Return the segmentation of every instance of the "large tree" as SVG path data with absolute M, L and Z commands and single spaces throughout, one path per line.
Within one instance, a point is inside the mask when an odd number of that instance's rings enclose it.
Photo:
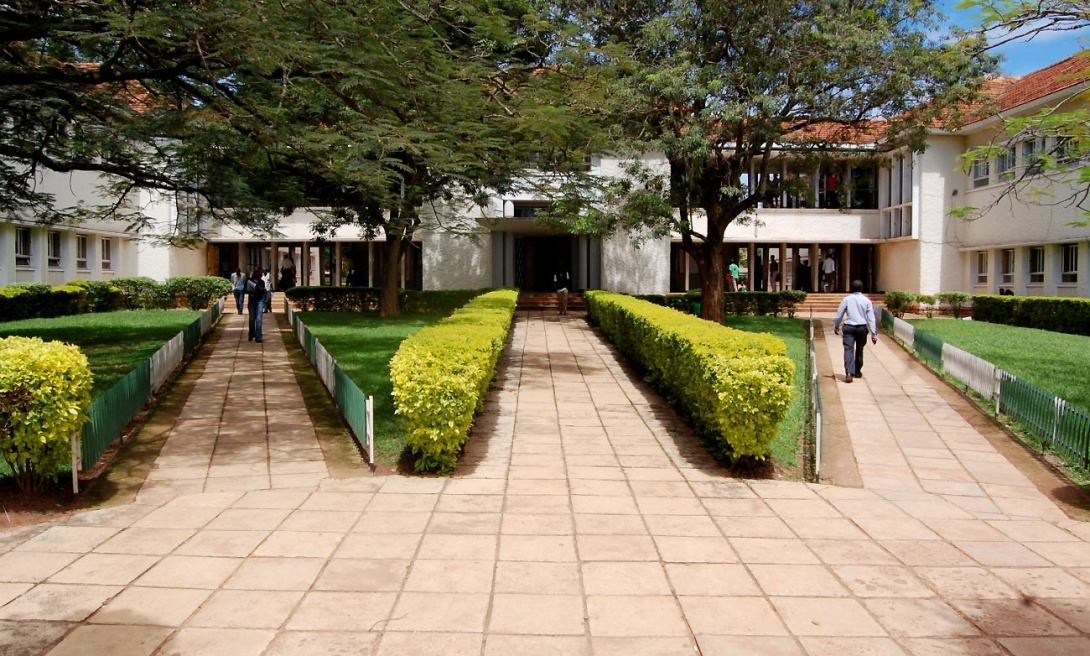
M 968 43 L 940 44 L 929 42 L 927 30 L 933 17 L 931 3 L 895 0 L 822 0 L 804 3 L 782 0 L 754 3 L 723 0 L 629 1 L 561 0 L 544 6 L 565 41 L 555 54 L 556 66 L 574 80 L 584 81 L 583 110 L 598 114 L 612 129 L 612 151 L 631 154 L 634 164 L 643 156 L 660 154 L 666 163 L 658 170 L 633 164 L 627 177 L 583 207 L 567 202 L 565 211 L 581 214 L 575 226 L 600 230 L 622 227 L 652 235 L 680 235 L 682 248 L 695 258 L 701 276 L 703 318 L 721 322 L 724 312 L 725 250 L 723 238 L 727 225 L 750 215 L 785 183 L 773 174 L 772 159 L 783 155 L 818 156 L 833 153 L 867 132 L 885 148 L 922 148 L 924 127 L 944 109 L 973 92 L 989 61 L 971 59 Z
M 1090 153 L 1090 111 L 1087 107 L 1085 85 L 1075 83 L 1090 80 L 1090 51 L 1083 50 L 1079 65 L 1069 68 L 1066 76 L 1072 84 L 1069 92 L 1050 107 L 1026 116 L 1003 117 L 1003 126 L 994 142 L 971 150 L 963 156 L 962 168 L 969 172 L 975 162 L 986 162 L 1007 154 L 1010 142 L 1037 141 L 1041 146 L 1031 165 L 1023 167 L 1007 180 L 1005 188 L 992 205 L 1009 196 L 1031 203 L 1078 207 L 1083 213 L 1085 223 L 1090 223 Z M 1030 41 L 1048 32 L 1078 31 L 1090 27 L 1090 5 L 1083 1 L 1058 0 L 966 0 L 958 8 L 976 11 L 983 50 L 990 51 L 1015 41 Z M 987 208 L 961 207 L 956 212 L 962 216 L 975 216 Z

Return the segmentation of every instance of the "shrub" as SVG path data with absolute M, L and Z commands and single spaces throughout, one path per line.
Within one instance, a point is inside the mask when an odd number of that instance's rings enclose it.
M 403 290 L 399 291 L 399 301 L 402 312 L 413 314 L 449 314 L 462 307 L 488 290 L 484 289 L 434 290 Z
M 937 295 L 939 301 L 950 309 L 954 318 L 961 318 L 963 311 L 965 305 L 971 301 L 972 297 L 969 293 L 955 291 L 953 292 L 942 292 Z
M 483 409 L 484 396 L 491 382 L 497 361 L 507 339 L 518 296 L 517 290 L 498 290 L 477 297 L 438 324 L 425 328 L 403 341 L 390 363 L 395 412 L 404 419 L 409 449 L 417 458 L 415 465 L 417 471 L 451 472 L 456 465 L 458 454 L 466 441 L 475 415 Z
M 112 279 L 111 283 L 122 291 L 125 309 L 166 309 L 174 307 L 172 298 L 165 286 L 149 277 L 120 277 Z
M 974 317 L 981 321 L 1090 336 L 1090 299 L 1082 298 L 1052 297 L 1026 297 L 983 295 L 973 295 Z
M 696 429 L 714 441 L 714 451 L 734 457 L 766 458 L 777 426 L 785 414 L 791 399 L 794 364 L 787 356 L 784 341 L 767 334 L 752 334 L 728 328 L 620 294 L 594 291 L 585 293 L 589 317 L 626 357 L 647 373 L 650 381 L 680 407 L 691 419 Z
M 699 295 L 694 299 L 687 294 L 671 294 L 667 295 L 657 294 L 644 294 L 635 297 L 660 306 L 668 307 L 681 312 L 693 314 L 693 303 L 701 302 Z
M 86 421 L 91 399 L 92 376 L 86 358 L 77 347 L 59 342 L 43 342 L 40 338 L 9 337 L 0 339 L 0 453 L 12 471 L 19 488 L 24 491 L 41 491 L 46 479 L 56 480 L 57 475 L 70 460 L 70 438 Z
M 27 302 L 26 296 L 29 294 L 25 289 L 17 287 L 5 287 L 0 289 L 0 317 L 4 317 L 7 320 L 19 320 L 30 318 L 34 308 L 32 303 Z
M 183 307 L 193 310 L 205 309 L 218 299 L 232 292 L 230 280 L 216 276 L 175 276 L 167 279 L 164 284 L 167 296 L 173 300 L 174 307 Z
M 886 292 L 885 297 L 885 306 L 894 317 L 902 318 L 905 313 L 916 299 L 916 294 L 909 291 L 902 291 L 895 290 Z
M 936 295 L 932 295 L 918 294 L 915 300 L 919 305 L 921 310 L 925 313 L 927 318 L 932 318 L 935 307 L 938 303 L 938 299 Z
M 124 296 L 120 288 L 107 281 L 94 281 L 78 279 L 70 281 L 65 285 L 72 287 L 77 287 L 85 290 L 87 294 L 87 312 L 108 312 L 120 310 L 124 307 Z
M 363 287 L 333 287 L 297 286 L 289 289 L 285 292 L 285 296 L 297 310 L 305 311 L 364 312 L 377 312 L 379 308 L 380 292 L 379 288 Z
M 19 284 L 3 289 L 0 293 L 0 315 L 9 320 L 16 320 L 42 317 L 47 318 L 77 314 L 87 311 L 88 303 L 88 294 L 86 288 L 68 285 L 53 287 L 44 283 L 32 283 L 30 284 Z

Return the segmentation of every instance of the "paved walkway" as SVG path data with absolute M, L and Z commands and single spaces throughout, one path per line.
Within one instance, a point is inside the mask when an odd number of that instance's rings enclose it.
M 840 389 L 865 488 L 726 479 L 664 402 L 631 377 L 584 322 L 535 316 L 516 323 L 506 364 L 457 475 L 451 478 L 374 477 L 339 480 L 278 471 L 279 451 L 313 451 L 294 430 L 306 425 L 305 415 L 274 425 L 250 452 L 261 465 L 239 472 L 243 489 L 226 489 L 218 468 L 249 464 L 217 457 L 239 456 L 223 427 L 243 421 L 218 422 L 210 400 L 195 393 L 166 446 L 157 476 L 133 504 L 81 514 L 63 522 L 0 533 L 0 654 L 150 654 L 253 655 L 366 654 L 914 654 L 1090 654 L 1090 525 L 1068 519 L 978 434 L 949 410 L 927 379 L 903 367 L 887 342 L 869 350 L 864 379 Z M 207 394 L 235 400 L 256 388 L 258 374 L 282 394 L 296 394 L 279 375 L 283 345 L 268 332 L 258 370 L 255 344 L 221 341 L 224 359 L 237 358 L 233 380 L 218 366 L 208 366 Z

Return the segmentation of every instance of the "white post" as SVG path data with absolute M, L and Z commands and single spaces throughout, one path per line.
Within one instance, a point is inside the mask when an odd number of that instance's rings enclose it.
M 73 433 L 70 439 L 71 453 L 72 481 L 73 494 L 79 494 L 79 486 L 78 477 L 81 466 L 80 447 L 80 433 L 78 431 Z
M 369 464 L 371 470 L 373 473 L 375 469 L 374 458 L 374 439 L 373 416 L 373 396 L 368 396 L 366 402 L 366 438 L 368 450 Z

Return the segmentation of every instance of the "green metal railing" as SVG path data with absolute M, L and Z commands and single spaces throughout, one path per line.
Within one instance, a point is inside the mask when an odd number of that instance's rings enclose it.
M 1057 424 L 1056 438 L 1054 446 L 1069 458 L 1081 464 L 1083 468 L 1090 468 L 1090 415 L 1078 409 L 1063 403 L 1059 413 Z
M 892 333 L 894 329 L 894 316 L 883 307 L 880 314 L 880 323 L 883 329 L 885 329 L 888 333 Z
M 150 359 L 140 365 L 103 394 L 92 402 L 89 412 L 90 419 L 83 427 L 80 452 L 84 471 L 90 469 L 121 434 L 124 428 L 151 398 L 150 374 L 151 364 Z
M 921 358 L 935 366 L 941 368 L 942 362 L 943 342 L 939 339 L 927 333 L 919 331 L 914 331 L 914 348 Z
M 358 442 L 366 449 L 368 446 L 366 437 L 368 433 L 367 414 L 367 397 L 354 382 L 347 375 L 340 366 L 335 364 L 334 369 L 335 381 L 335 399 Z

